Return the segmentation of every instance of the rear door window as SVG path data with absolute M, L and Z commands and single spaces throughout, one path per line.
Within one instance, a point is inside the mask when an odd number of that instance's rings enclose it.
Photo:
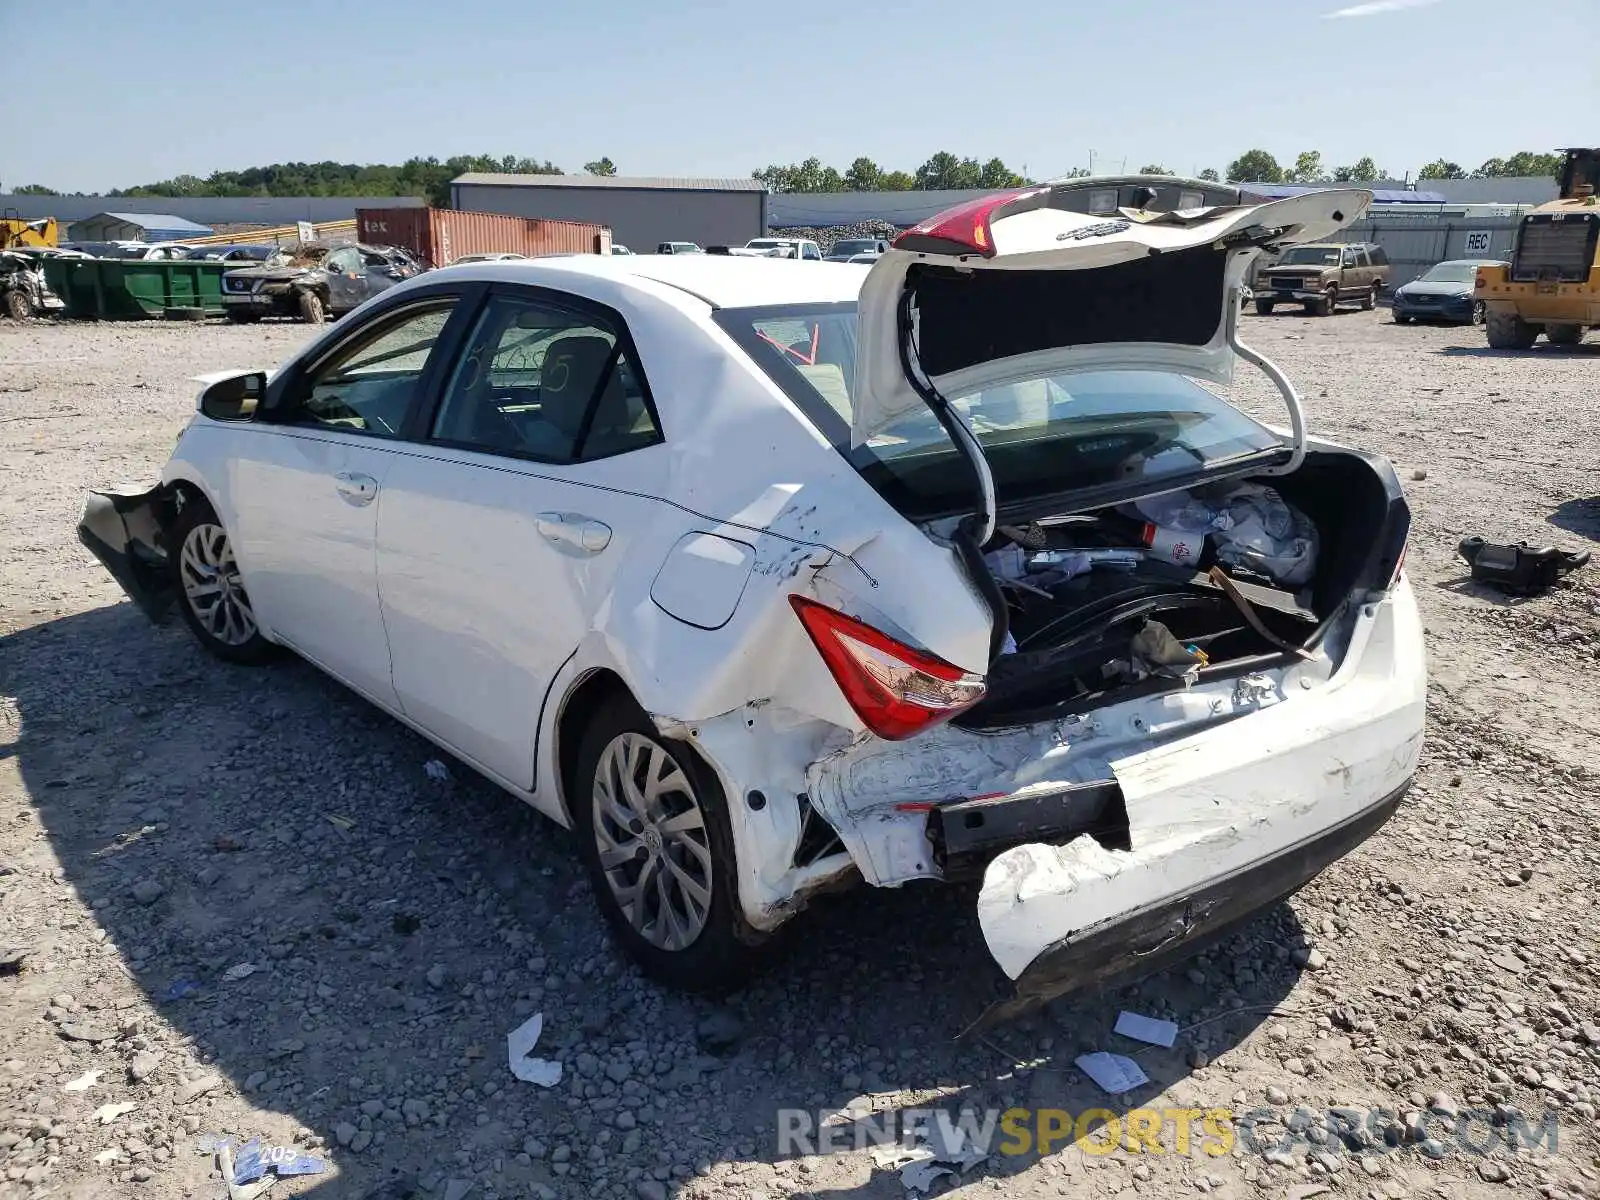
M 655 444 L 662 438 L 645 385 L 626 340 L 619 336 L 620 323 L 587 311 L 528 297 L 498 294 L 490 302 L 479 319 L 433 423 L 432 439 L 463 448 L 554 463 L 593 460 Z

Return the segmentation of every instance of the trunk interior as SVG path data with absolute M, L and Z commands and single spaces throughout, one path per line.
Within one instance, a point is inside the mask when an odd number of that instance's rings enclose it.
M 1020 528 L 1003 521 L 984 557 L 1007 605 L 1010 639 L 988 674 L 988 695 L 955 723 L 969 729 L 999 728 L 1065 717 L 1109 703 L 1293 661 L 1292 647 L 1312 648 L 1351 594 L 1385 586 L 1398 562 L 1409 516 L 1386 470 L 1359 453 L 1313 449 L 1295 474 L 1256 481 L 1271 488 L 1315 529 L 1315 556 L 1307 578 L 1282 583 L 1269 572 L 1228 553 L 1218 535 L 1188 534 L 1183 566 L 1159 557 L 1159 545 L 1145 550 L 1149 524 L 1132 508 L 1050 514 Z M 1242 481 L 1235 480 L 1198 493 L 1215 502 L 1227 497 Z M 1220 566 L 1246 602 L 1242 604 L 1207 573 Z M 1077 552 L 1101 551 L 1088 570 Z M 1116 564 L 1117 550 L 1139 550 Z

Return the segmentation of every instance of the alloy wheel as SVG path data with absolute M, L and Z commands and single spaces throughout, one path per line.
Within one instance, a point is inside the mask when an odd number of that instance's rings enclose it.
M 255 636 L 258 629 L 249 598 L 243 586 L 226 531 L 219 525 L 203 521 L 192 528 L 183 542 L 179 563 L 185 599 L 201 627 L 219 642 L 229 646 L 243 646 Z
M 647 942 L 672 953 L 692 945 L 706 927 L 712 900 L 713 874 L 711 849 L 705 816 L 691 781 L 665 748 L 643 733 L 624 732 L 612 739 L 599 758 L 593 783 L 592 826 L 602 872 L 627 922 Z

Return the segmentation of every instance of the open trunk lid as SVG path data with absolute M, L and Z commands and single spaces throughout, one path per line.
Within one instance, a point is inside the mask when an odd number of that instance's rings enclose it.
M 1358 190 L 1319 191 L 1269 203 L 1156 213 L 1124 209 L 1113 216 L 1094 216 L 1053 206 L 1049 185 L 992 196 L 945 212 L 907 231 L 873 266 L 860 294 L 858 347 L 852 423 L 852 443 L 862 445 L 929 400 L 928 392 L 949 396 L 1074 371 L 1162 370 L 1226 384 L 1238 346 L 1234 335 L 1240 287 L 1254 258 L 1263 250 L 1324 239 L 1365 213 L 1372 194 Z

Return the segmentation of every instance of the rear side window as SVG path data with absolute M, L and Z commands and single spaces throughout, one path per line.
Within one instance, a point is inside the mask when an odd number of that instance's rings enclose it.
M 1384 250 L 1381 246 L 1373 245 L 1368 248 L 1368 252 L 1371 264 L 1375 266 L 1384 266 L 1389 265 L 1389 261 Z
M 435 440 L 473 450 L 556 463 L 594 460 L 655 444 L 662 439 L 641 375 L 612 321 L 531 298 L 499 296 L 486 305 L 436 416 L 431 435 Z

